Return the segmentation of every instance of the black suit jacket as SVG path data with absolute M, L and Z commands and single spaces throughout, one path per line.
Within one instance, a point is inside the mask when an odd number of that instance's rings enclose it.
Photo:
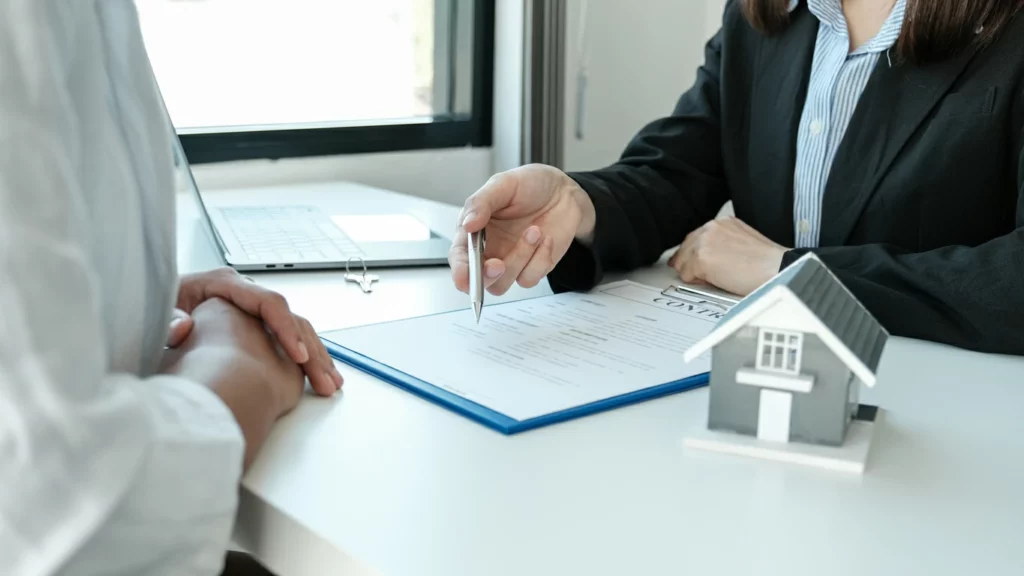
M 813 250 L 893 334 L 948 343 L 969 349 L 1024 354 L 1024 91 L 1024 17 L 1016 17 L 995 44 L 980 52 L 972 50 L 943 62 L 921 66 L 880 57 L 836 157 L 823 199 L 819 248 Z M 751 28 L 734 0 L 726 8 L 722 30 L 706 45 L 706 60 L 693 87 L 681 97 L 672 115 L 647 125 L 631 142 L 616 165 L 598 171 L 572 174 L 594 201 L 597 211 L 596 239 L 590 250 L 576 243 L 548 279 L 556 291 L 588 289 L 600 281 L 604 270 L 626 270 L 649 264 L 717 214 L 726 201 L 733 200 L 736 215 L 782 246 L 794 246 L 793 195 L 797 132 L 808 86 L 819 21 L 801 4 L 786 32 L 769 38 Z M 807 250 L 791 250 L 782 261 L 785 268 Z

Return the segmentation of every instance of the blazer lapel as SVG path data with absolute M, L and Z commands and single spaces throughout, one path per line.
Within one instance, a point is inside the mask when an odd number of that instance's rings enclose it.
M 886 55 L 882 54 L 860 100 L 834 161 L 822 202 L 821 234 L 819 242 L 820 246 L 838 246 L 846 243 L 865 208 L 881 184 L 890 167 L 919 128 L 957 79 L 973 56 L 973 51 L 967 49 L 959 55 L 940 63 L 919 67 L 908 64 L 890 66 Z
M 794 246 L 793 207 L 794 171 L 798 129 L 807 93 L 819 22 L 807 9 L 804 3 L 793 12 L 791 24 L 785 33 L 763 40 L 758 55 L 756 73 L 752 92 L 749 140 L 752 152 L 749 161 L 754 225 L 764 235 L 785 246 Z

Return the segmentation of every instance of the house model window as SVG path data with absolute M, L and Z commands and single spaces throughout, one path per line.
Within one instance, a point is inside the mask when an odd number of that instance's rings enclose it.
M 761 370 L 793 375 L 800 375 L 803 339 L 803 335 L 799 333 L 768 329 L 761 329 L 759 335 L 759 347 L 760 353 L 757 359 L 757 368 Z

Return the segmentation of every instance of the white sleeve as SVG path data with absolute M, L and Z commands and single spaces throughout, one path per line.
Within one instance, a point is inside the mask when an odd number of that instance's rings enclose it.
M 118 224 L 92 221 L 83 204 L 89 200 L 79 186 L 78 142 L 61 94 L 63 70 L 57 57 L 53 69 L 25 67 L 19 57 L 30 53 L 37 62 L 47 62 L 47 52 L 60 42 L 20 20 L 36 1 L 0 1 L 0 195 L 0 574 L 7 576 L 66 574 L 215 574 L 220 570 L 234 517 L 244 449 L 241 433 L 229 410 L 206 387 L 170 376 L 142 379 L 134 375 L 109 372 L 98 274 L 90 263 L 90 238 L 95 227 Z

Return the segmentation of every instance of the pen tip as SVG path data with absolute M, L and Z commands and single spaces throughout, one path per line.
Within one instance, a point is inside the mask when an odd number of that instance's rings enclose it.
M 477 324 L 478 324 L 481 316 L 482 308 L 482 304 L 478 302 L 474 302 L 473 307 Z

